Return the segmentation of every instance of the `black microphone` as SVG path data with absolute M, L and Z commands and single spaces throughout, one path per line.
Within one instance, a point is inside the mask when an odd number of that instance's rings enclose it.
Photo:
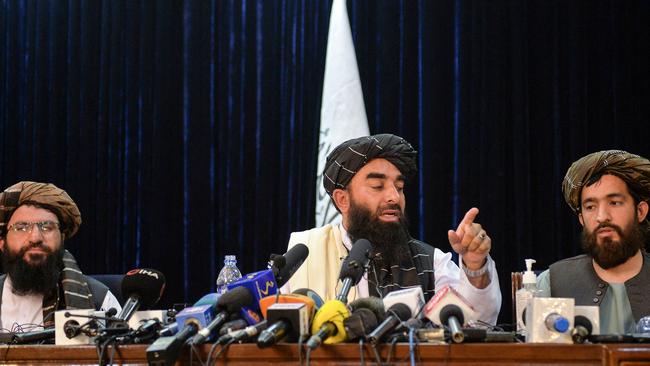
M 394 329 L 403 321 L 408 320 L 411 316 L 411 309 L 406 305 L 402 303 L 396 303 L 389 308 L 387 312 L 388 316 L 381 324 L 368 335 L 367 339 L 371 344 L 376 345 L 386 334 Z
M 269 268 L 273 268 L 273 272 L 278 288 L 282 287 L 293 275 L 303 263 L 308 256 L 309 252 L 308 248 L 305 244 L 299 243 L 291 247 L 284 255 L 271 254 L 269 264 Z
M 216 315 L 214 319 L 204 328 L 199 331 L 194 337 L 192 341 L 193 345 L 199 345 L 205 343 L 213 332 L 217 330 L 228 320 L 228 316 L 232 313 L 239 311 L 242 307 L 249 306 L 253 303 L 254 297 L 246 287 L 236 287 L 224 293 L 219 299 L 216 306 L 220 309 L 225 309 Z
M 121 286 L 122 294 L 128 298 L 124 305 L 121 312 L 116 316 L 115 320 L 121 321 L 127 323 L 133 314 L 141 308 L 148 308 L 155 304 L 161 297 L 165 286 L 165 276 L 160 272 L 153 269 L 139 268 L 141 269 L 134 269 L 126 273 L 122 281 Z
M 258 334 L 263 330 L 267 329 L 268 324 L 267 320 L 264 320 L 259 323 L 247 327 L 243 329 L 228 333 L 221 336 L 215 343 L 222 345 L 231 342 L 235 342 L 244 340 L 254 336 Z
M 370 252 L 372 248 L 372 244 L 367 239 L 358 239 L 353 245 L 348 257 L 343 261 L 339 278 L 343 283 L 341 290 L 336 299 L 344 303 L 347 303 L 347 297 L 351 287 L 359 283 L 370 261 Z
M 309 348 L 313 350 L 320 346 L 321 343 L 332 336 L 337 336 L 329 342 L 339 342 L 344 341 L 347 337 L 343 323 L 343 320 L 350 315 L 349 311 L 345 306 L 350 289 L 359 282 L 369 263 L 372 245 L 367 239 L 359 239 L 353 245 L 348 257 L 343 261 L 339 277 L 343 284 L 341 289 L 335 300 L 330 300 L 323 305 L 316 314 L 312 323 L 312 335 L 306 343 Z M 338 323 L 338 325 L 334 323 L 335 319 Z
M 571 332 L 572 340 L 573 338 L 574 343 L 584 343 L 587 338 L 592 334 L 593 330 L 593 326 L 591 321 L 586 317 L 582 315 L 577 315 L 574 319 L 574 327 Z
M 55 328 L 49 328 L 41 330 L 20 333 L 15 333 L 13 340 L 13 343 L 18 344 L 30 343 L 37 342 L 42 342 L 42 341 L 54 339 L 55 335 Z
M 362 308 L 368 309 L 374 313 L 378 322 L 383 322 L 386 318 L 386 312 L 383 300 L 380 298 L 371 296 L 371 297 L 360 298 L 353 301 L 348 305 L 352 312 Z
M 465 335 L 462 330 L 461 326 L 464 322 L 464 315 L 462 310 L 459 306 L 452 304 L 448 304 L 443 307 L 440 311 L 440 315 L 439 315 L 441 322 L 449 327 L 452 341 L 455 343 L 463 343 Z
M 369 332 L 377 327 L 378 323 L 378 319 L 374 312 L 366 308 L 359 308 L 354 310 L 349 317 L 344 319 L 344 325 L 347 335 L 347 340 L 350 341 L 356 340 L 360 338 L 365 338 Z
M 241 318 L 237 318 L 226 322 L 222 325 L 219 331 L 219 336 L 221 336 L 234 331 L 240 330 L 245 328 L 249 325 L 246 320 Z

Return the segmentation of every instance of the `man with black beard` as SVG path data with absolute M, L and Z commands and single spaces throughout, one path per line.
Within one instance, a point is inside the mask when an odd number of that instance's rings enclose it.
M 300 288 L 310 288 L 326 300 L 334 299 L 342 284 L 338 279 L 342 261 L 346 257 L 354 242 L 362 237 L 373 244 L 370 268 L 356 287 L 349 292 L 349 299 L 373 296 L 382 297 L 392 291 L 415 286 L 421 287 L 428 301 L 438 289 L 451 284 L 477 309 L 478 319 L 495 324 L 500 309 L 501 295 L 494 261 L 490 257 L 491 240 L 480 224 L 474 222 L 479 209 L 471 208 L 456 229 L 448 232 L 450 245 L 460 256 L 461 269 L 453 262 L 451 253 L 446 253 L 410 236 L 405 211 L 404 185 L 417 171 L 417 153 L 407 141 L 395 135 L 381 134 L 349 140 L 336 147 L 328 156 L 323 175 L 323 185 L 342 217 L 341 224 L 331 224 L 301 232 L 292 233 L 289 243 L 289 248 L 298 243 L 303 243 L 309 247 L 309 256 L 281 291 L 285 292 Z
M 586 254 L 562 260 L 553 264 L 539 276 L 538 285 L 545 296 L 574 298 L 577 305 L 598 305 L 600 310 L 600 328 L 602 334 L 622 334 L 634 332 L 636 323 L 642 317 L 650 314 L 650 258 L 645 250 L 650 225 L 648 221 L 648 201 L 650 197 L 650 161 L 640 156 L 617 150 L 609 150 L 590 154 L 573 163 L 567 172 L 562 186 L 565 200 L 576 214 L 583 228 L 581 237 L 582 247 Z
M 54 326 L 54 311 L 62 309 L 98 309 L 121 308 L 118 301 L 105 285 L 82 274 L 72 255 L 64 249 L 64 240 L 73 236 L 77 231 L 81 223 L 80 213 L 76 205 L 66 192 L 51 184 L 28 182 L 20 182 L 8 188 L 0 194 L 0 248 L 5 275 L 0 276 L 0 319 L 2 331 L 15 332 L 29 331 Z

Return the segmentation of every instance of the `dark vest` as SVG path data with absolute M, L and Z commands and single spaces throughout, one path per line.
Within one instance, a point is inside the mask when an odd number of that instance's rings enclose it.
M 586 255 L 580 255 L 556 262 L 549 267 L 549 271 L 551 283 L 551 297 L 559 297 L 574 298 L 576 305 L 600 305 L 609 287 L 608 283 L 599 278 L 594 270 L 591 257 Z M 643 251 L 643 265 L 639 274 L 625 282 L 626 291 L 628 296 L 634 318 L 637 322 L 642 317 L 650 314 L 650 255 Z
M 107 286 L 91 277 L 84 275 L 85 279 L 92 294 L 95 307 L 96 310 L 99 310 L 103 302 L 108 291 L 109 290 Z M 6 273 L 0 276 L 0 307 L 1 305 L 3 288 L 6 277 Z M 64 296 L 59 296 L 60 300 L 57 306 L 56 310 L 60 310 L 65 309 Z
M 409 243 L 410 251 L 413 257 L 413 261 L 418 274 L 419 281 L 425 296 L 425 301 L 427 301 L 435 294 L 435 278 L 433 265 L 434 259 L 434 247 L 418 240 L 412 239 Z

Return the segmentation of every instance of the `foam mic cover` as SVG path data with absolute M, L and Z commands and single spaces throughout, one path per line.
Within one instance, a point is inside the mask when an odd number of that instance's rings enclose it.
M 342 263 L 339 279 L 343 280 L 346 278 L 351 278 L 354 286 L 358 283 L 362 277 L 366 267 L 370 259 L 370 252 L 372 248 L 372 244 L 366 239 L 358 239 L 353 245 L 348 256 Z
M 376 328 L 378 324 L 378 320 L 374 312 L 369 309 L 361 307 L 353 311 L 349 317 L 344 319 L 344 325 L 347 335 L 347 340 L 350 341 L 356 340 L 360 338 L 365 338 L 370 331 Z
M 375 329 L 367 337 L 369 342 L 374 345 L 378 343 L 386 334 L 394 329 L 403 321 L 408 320 L 411 316 L 411 309 L 406 304 L 398 303 L 394 303 L 388 310 L 386 319 Z
M 593 330 L 593 326 L 591 321 L 586 317 L 582 315 L 576 315 L 574 318 L 574 327 L 571 333 L 572 338 L 575 343 L 584 343 L 587 338 L 592 334 Z
M 194 337 L 192 342 L 197 345 L 205 343 L 213 333 L 216 333 L 221 326 L 227 321 L 230 314 L 237 312 L 243 307 L 250 306 L 254 303 L 254 297 L 246 287 L 235 287 L 220 296 L 217 303 L 217 307 L 220 311 L 209 324 L 198 331 Z
M 342 342 L 346 340 L 347 336 L 343 322 L 345 318 L 350 317 L 350 312 L 344 303 L 338 300 L 330 300 L 323 305 L 316 313 L 312 322 L 311 330 L 313 335 L 306 344 L 311 348 L 316 349 L 322 341 L 326 344 L 333 344 Z
M 275 277 L 278 287 L 284 286 L 302 264 L 308 256 L 309 252 L 308 248 L 305 244 L 299 243 L 290 248 L 283 256 L 273 255 L 271 256 L 272 266 L 278 270 Z
M 367 239 L 358 239 L 353 245 L 348 257 L 345 258 L 342 264 L 339 278 L 342 282 L 341 290 L 335 299 L 345 304 L 351 287 L 358 284 L 363 275 L 370 260 L 370 252 L 372 248 L 372 244 Z
M 128 321 L 134 312 L 142 308 L 148 308 L 155 304 L 161 297 L 165 287 L 165 276 L 160 272 L 153 269 L 139 268 L 141 269 L 134 269 L 126 273 L 122 281 L 121 286 L 122 295 L 127 298 L 127 300 L 121 312 L 116 316 L 117 320 Z
M 323 299 L 314 291 L 310 289 L 306 288 L 299 288 L 301 289 L 297 289 L 292 292 L 293 294 L 304 295 L 310 298 L 314 301 L 315 309 L 316 311 L 320 309 L 320 308 L 324 303 Z
M 367 297 L 354 300 L 348 305 L 353 313 L 359 309 L 367 309 L 373 312 L 378 322 L 383 322 L 386 317 L 386 313 L 384 303 L 382 299 L 375 297 Z
M 454 304 L 447 304 L 441 309 L 439 314 L 440 320 L 442 324 L 446 325 L 450 328 L 450 332 L 452 340 L 456 343 L 460 343 L 464 341 L 465 334 L 462 332 L 461 326 L 464 322 L 464 317 L 463 310 L 458 306 Z

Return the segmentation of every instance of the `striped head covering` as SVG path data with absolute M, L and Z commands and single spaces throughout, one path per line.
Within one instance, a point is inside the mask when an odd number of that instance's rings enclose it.
M 8 222 L 14 211 L 21 205 L 26 202 L 34 202 L 49 206 L 57 210 L 55 213 L 61 221 L 61 230 L 65 235 L 67 240 L 76 233 L 82 221 L 80 212 L 77 206 L 70 196 L 63 190 L 50 183 L 41 183 L 24 181 L 13 185 L 0 194 L 0 237 L 5 237 Z
M 409 143 L 401 137 L 390 134 L 379 134 L 349 140 L 339 145 L 328 155 L 323 174 L 323 184 L 326 191 L 331 197 L 335 189 L 344 189 L 358 171 L 371 160 L 378 158 L 386 159 L 398 168 L 401 173 L 409 180 L 417 171 L 416 159 L 418 154 Z
M 592 153 L 581 158 L 573 163 L 568 170 L 562 184 L 562 189 L 564 196 L 566 202 L 576 214 L 580 214 L 581 202 L 581 192 L 583 187 L 592 184 L 594 178 L 607 174 L 614 175 L 625 181 L 631 193 L 635 195 L 642 201 L 648 201 L 650 198 L 650 161 L 643 157 L 620 150 L 606 150 Z

